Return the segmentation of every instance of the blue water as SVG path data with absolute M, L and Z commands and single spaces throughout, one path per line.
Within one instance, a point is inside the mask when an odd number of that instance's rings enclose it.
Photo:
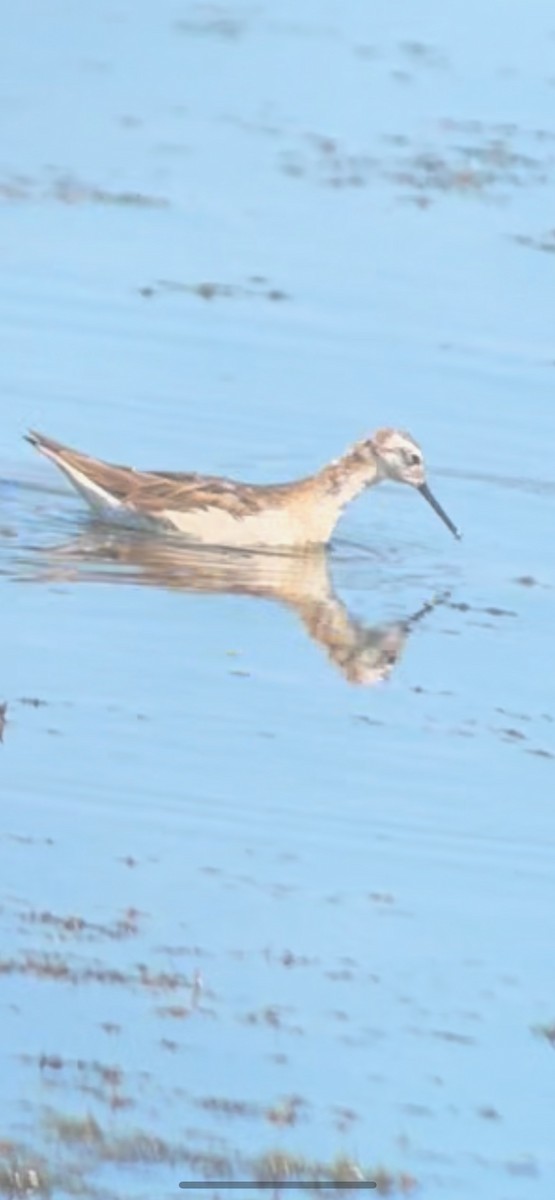
M 552 7 L 545 2 L 373 5 L 321 2 L 243 5 L 112 3 L 86 8 L 46 0 L 5 9 L 1 45 L 0 276 L 0 702 L 5 702 L 0 835 L 1 1007 L 0 1132 L 5 1162 L 24 1161 L 54 1175 L 52 1194 L 68 1194 L 70 1170 L 107 1195 L 170 1195 L 195 1168 L 179 1151 L 221 1149 L 236 1165 L 277 1148 L 325 1163 L 345 1155 L 370 1173 L 384 1167 L 401 1193 L 414 1178 L 421 1196 L 517 1200 L 554 1195 L 553 1050 L 537 1028 L 553 1024 L 555 698 L 552 669 L 554 471 L 553 255 L 540 249 L 552 229 L 555 146 Z M 20 437 L 30 425 L 94 454 L 132 465 L 226 473 L 264 482 L 302 475 L 380 424 L 406 427 L 423 444 L 433 489 L 465 537 L 460 545 L 409 490 L 383 485 L 346 511 L 327 558 L 307 566 L 177 556 L 141 539 L 111 537 L 90 525 L 76 497 Z M 102 1131 L 104 1150 L 62 1133 L 62 1120 L 91 1117 Z M 132 1136 L 164 1139 L 167 1150 L 154 1165 L 121 1149 Z M 278 1125 L 271 1112 L 286 1097 L 297 1097 L 297 1123 Z M 244 1116 L 229 1111 L 236 1100 L 255 1106 Z M 117 1088 L 106 1085 L 106 1068 L 119 1071 Z

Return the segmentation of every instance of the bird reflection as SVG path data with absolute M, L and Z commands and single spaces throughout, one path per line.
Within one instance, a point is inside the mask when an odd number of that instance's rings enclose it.
M 324 548 L 313 549 L 309 552 L 284 554 L 190 546 L 176 540 L 120 531 L 111 533 L 103 526 L 63 544 L 41 550 L 42 565 L 37 569 L 35 550 L 31 577 L 34 581 L 128 583 L 200 594 L 237 594 L 278 601 L 296 613 L 311 639 L 323 649 L 331 662 L 350 684 L 372 686 L 388 678 L 396 665 L 414 626 L 445 597 L 441 597 L 424 604 L 406 619 L 368 626 L 353 617 L 335 593 L 330 577 L 327 554 Z

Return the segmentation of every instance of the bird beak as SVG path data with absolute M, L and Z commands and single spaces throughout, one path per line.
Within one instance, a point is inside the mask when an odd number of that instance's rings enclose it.
M 434 496 L 426 483 L 422 483 L 417 489 L 420 493 L 428 502 L 447 527 L 455 537 L 460 540 L 462 536 L 456 527 L 450 519 Z

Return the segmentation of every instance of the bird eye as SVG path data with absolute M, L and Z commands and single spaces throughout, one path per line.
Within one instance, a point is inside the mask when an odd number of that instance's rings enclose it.
M 407 465 L 412 466 L 419 465 L 421 461 L 420 457 L 417 453 L 413 452 L 406 452 L 406 459 Z

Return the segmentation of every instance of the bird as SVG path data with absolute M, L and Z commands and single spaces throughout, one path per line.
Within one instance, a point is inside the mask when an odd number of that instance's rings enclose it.
M 366 489 L 387 479 L 406 484 L 420 492 L 456 539 L 462 536 L 428 487 L 422 450 L 408 432 L 383 427 L 350 447 L 344 454 L 328 463 L 312 475 L 294 481 L 267 485 L 242 482 L 224 477 L 169 471 L 139 470 L 132 467 L 111 464 L 71 448 L 34 430 L 24 436 L 36 449 L 61 469 L 98 518 L 124 526 L 177 533 L 192 543 L 222 547 L 288 550 L 327 545 L 345 506 Z

